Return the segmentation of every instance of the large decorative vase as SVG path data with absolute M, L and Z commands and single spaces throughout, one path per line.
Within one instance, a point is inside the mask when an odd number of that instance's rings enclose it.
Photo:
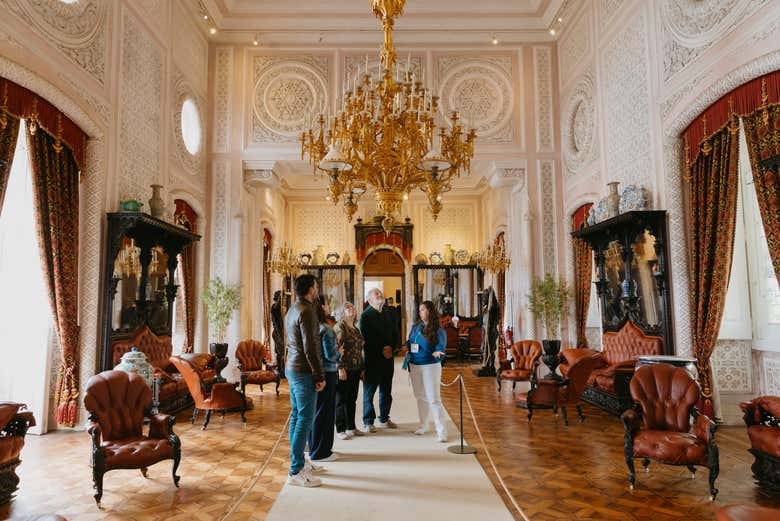
M 607 184 L 609 188 L 609 192 L 606 198 L 607 214 L 607 218 L 612 218 L 618 216 L 620 212 L 620 195 L 618 191 L 619 182 L 614 181 Z
M 152 197 L 148 201 L 152 217 L 158 218 L 162 218 L 164 214 L 164 201 L 160 194 L 160 190 L 162 189 L 162 185 L 156 184 L 152 184 L 151 187 L 153 191 Z
M 450 244 L 444 244 L 444 251 L 443 258 L 444 264 L 450 265 L 454 264 L 454 252 Z
M 216 375 L 215 373 L 214 383 L 223 383 L 227 380 L 221 375 L 221 371 L 225 368 L 228 363 L 228 359 L 227 355 L 228 347 L 228 343 L 209 343 L 209 352 L 215 356 L 214 368 Z
M 132 347 L 130 351 L 125 353 L 121 358 L 120 363 L 115 366 L 114 369 L 130 373 L 138 374 L 151 389 L 152 385 L 152 377 L 154 370 L 147 360 L 145 354 L 139 351 L 137 347 Z
M 561 378 L 556 371 L 560 360 L 560 356 L 561 340 L 542 340 L 543 349 L 543 353 L 541 357 L 542 361 L 548 368 L 550 371 L 546 378 L 560 379 Z
M 323 265 L 325 262 L 325 253 L 324 246 L 318 245 L 316 250 L 314 251 L 314 255 L 313 257 L 315 265 Z

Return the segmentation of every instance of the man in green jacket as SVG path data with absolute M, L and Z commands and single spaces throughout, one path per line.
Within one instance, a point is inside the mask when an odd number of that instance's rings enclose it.
M 359 327 L 365 340 L 364 348 L 365 360 L 365 376 L 363 384 L 363 414 L 364 430 L 368 432 L 375 432 L 374 422 L 376 418 L 376 414 L 373 401 L 375 393 L 379 388 L 379 417 L 378 428 L 398 428 L 390 419 L 390 410 L 392 402 L 392 382 L 394 369 L 393 346 L 397 345 L 397 340 L 400 334 L 397 327 L 395 318 L 389 309 L 384 308 L 385 299 L 380 289 L 375 288 L 369 291 L 368 298 L 369 306 L 361 315 Z

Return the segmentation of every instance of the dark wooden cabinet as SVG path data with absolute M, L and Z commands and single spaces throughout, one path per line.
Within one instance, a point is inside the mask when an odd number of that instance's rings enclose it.
M 462 317 L 477 317 L 480 313 L 480 302 L 478 293 L 483 292 L 484 278 L 483 272 L 476 264 L 458 265 L 447 265 L 417 264 L 412 266 L 412 273 L 414 297 L 414 321 L 419 320 L 419 306 L 425 300 L 429 299 L 437 305 L 442 316 L 458 315 Z M 433 286 L 426 289 L 426 284 Z M 431 283 L 426 282 L 430 277 Z M 467 298 L 468 302 L 461 301 Z
M 668 274 L 668 240 L 666 211 L 631 211 L 574 232 L 572 236 L 587 242 L 593 250 L 597 276 L 596 287 L 601 307 L 602 328 L 604 332 L 618 332 L 629 320 L 647 335 L 658 336 L 663 339 L 663 349 L 666 354 L 674 354 L 674 339 L 672 323 L 670 286 Z
M 333 314 L 338 308 L 346 302 L 354 303 L 357 309 L 360 309 L 355 300 L 355 265 L 351 264 L 337 265 L 326 265 L 307 265 L 302 267 L 302 273 L 311 273 L 317 277 L 320 296 L 324 298 L 330 307 Z M 287 298 L 287 310 L 290 306 L 293 290 L 291 277 L 287 277 L 285 282 Z
M 102 280 L 103 295 L 102 304 L 102 333 L 99 365 L 102 371 L 113 368 L 112 345 L 116 342 L 128 339 L 140 328 L 146 325 L 158 336 L 170 336 L 172 332 L 173 306 L 179 285 L 174 284 L 179 255 L 184 247 L 200 239 L 199 235 L 141 212 L 117 212 L 107 214 L 107 235 Z

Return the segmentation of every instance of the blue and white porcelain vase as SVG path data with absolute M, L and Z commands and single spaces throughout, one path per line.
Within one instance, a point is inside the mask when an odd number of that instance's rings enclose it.
M 640 211 L 648 209 L 648 195 L 647 191 L 644 187 L 631 184 L 627 186 L 623 191 L 620 200 L 620 214 L 632 211 Z
M 153 369 L 152 365 L 148 362 L 144 353 L 139 351 L 137 347 L 132 347 L 130 351 L 125 353 L 121 358 L 120 363 L 115 366 L 114 369 L 130 373 L 135 373 L 142 377 L 146 384 L 151 388 L 152 384 L 152 379 Z

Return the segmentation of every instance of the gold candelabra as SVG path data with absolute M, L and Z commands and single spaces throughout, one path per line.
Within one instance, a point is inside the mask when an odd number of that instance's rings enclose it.
M 328 199 L 336 205 L 341 199 L 350 222 L 357 208 L 357 200 L 369 187 L 373 192 L 378 211 L 384 217 L 382 225 L 386 233 L 390 232 L 403 200 L 403 196 L 418 188 L 426 193 L 434 221 L 442 208 L 442 194 L 451 189 L 451 180 L 463 173 L 470 174 L 470 162 L 474 152 L 475 129 L 466 130 L 457 112 L 449 114 L 449 125 L 436 125 L 440 101 L 410 70 L 410 58 L 404 73 L 396 64 L 396 52 L 391 38 L 395 19 L 402 14 L 405 0 L 371 0 L 372 11 L 381 19 L 385 37 L 380 56 L 383 69 L 377 85 L 368 71 L 368 57 L 362 74 L 354 79 L 351 89 L 345 88 L 344 99 L 334 116 L 320 114 L 309 128 L 301 134 L 302 160 L 307 154 L 317 176 L 321 170 L 328 178 Z
M 289 276 L 293 278 L 301 271 L 301 264 L 290 246 L 286 244 L 280 248 L 275 249 L 272 253 L 270 258 L 266 264 L 267 271 L 274 273 L 278 273 L 285 277 Z
M 498 242 L 491 246 L 487 246 L 484 250 L 478 253 L 477 258 L 477 263 L 480 268 L 481 269 L 486 272 L 498 273 L 507 271 L 511 263 L 511 261 L 507 254 L 505 246 L 503 242 Z

